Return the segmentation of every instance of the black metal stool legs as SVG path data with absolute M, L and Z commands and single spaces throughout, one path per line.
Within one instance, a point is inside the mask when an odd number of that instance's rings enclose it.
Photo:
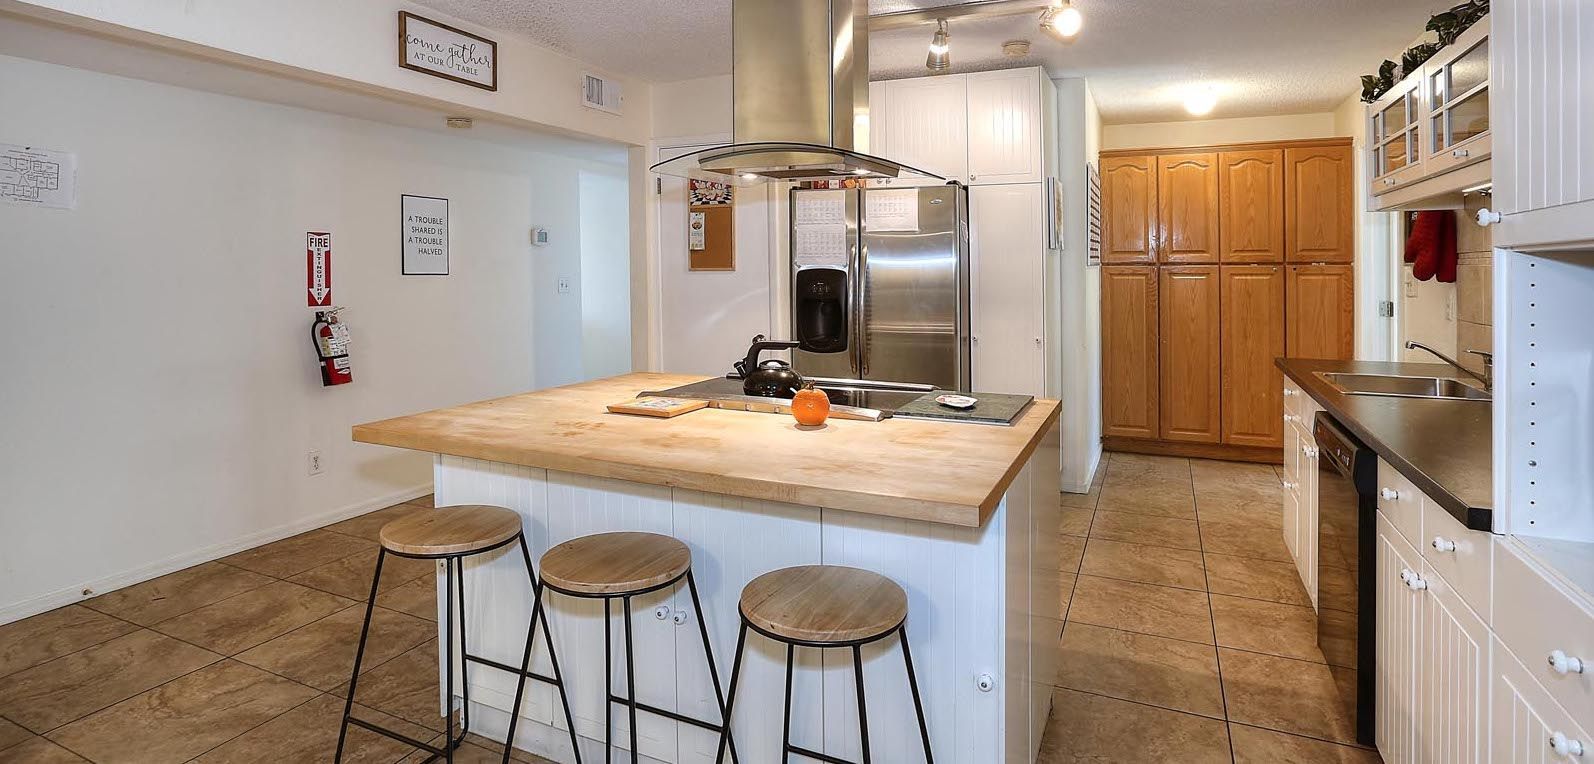
M 549 650 L 549 656 L 553 674 L 551 683 L 557 688 L 566 720 L 574 757 L 577 764 L 582 762 L 580 748 L 567 695 L 564 691 L 563 679 L 542 599 L 542 588 L 536 577 L 528 548 L 522 535 L 518 540 L 533 594 L 533 610 L 528 625 L 528 630 L 506 737 L 503 764 L 509 763 L 525 686 L 527 678 L 532 676 L 530 670 L 532 652 L 539 622 L 542 627 Z
M 637 718 L 637 703 L 635 687 L 634 656 L 634 646 L 632 632 L 632 616 L 631 597 L 626 595 L 623 599 L 623 607 L 627 681 L 630 736 L 630 747 L 633 764 L 639 762 Z
M 720 742 L 715 759 L 716 764 L 721 764 L 729 741 L 733 710 L 748 630 L 748 626 L 744 620 L 739 629 L 737 645 L 734 655 L 732 668 L 724 712 L 724 724 Z
M 926 764 L 933 764 L 933 756 L 928 732 L 926 719 L 913 665 L 904 626 L 899 631 L 899 639 L 903 653 L 911 693 L 914 703 L 925 756 Z
M 869 741 L 863 670 L 860 644 L 853 644 L 851 650 L 854 664 L 857 701 L 857 709 L 860 732 L 862 755 L 864 764 L 871 764 L 872 760 Z
M 454 577 L 453 560 L 445 559 L 445 645 L 445 672 L 444 695 L 447 700 L 445 707 L 446 716 L 445 737 L 445 759 L 449 764 L 453 763 L 453 722 L 452 699 L 453 659 L 453 639 Z
M 379 548 L 379 554 L 374 573 L 351 678 L 348 688 L 335 757 L 335 762 L 340 762 L 346 740 L 346 735 L 355 695 L 355 690 L 366 645 L 376 595 L 386 551 Z
M 693 574 L 689 571 L 686 578 L 694 609 L 706 660 L 721 716 L 721 725 L 726 731 L 732 762 L 739 761 L 736 750 L 733 736 L 730 732 L 729 718 L 726 707 L 726 701 L 719 678 L 714 656 L 711 648 L 706 621 Z

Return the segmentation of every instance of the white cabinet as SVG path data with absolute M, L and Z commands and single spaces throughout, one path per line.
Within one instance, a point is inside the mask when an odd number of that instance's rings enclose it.
M 1030 68 L 969 74 L 967 85 L 968 153 L 967 159 L 968 181 L 972 184 L 1039 182 L 1043 180 L 1043 134 L 1041 69 Z
M 1490 716 L 1490 747 L 1493 761 L 1527 764 L 1570 764 L 1594 757 L 1594 741 L 1587 728 L 1579 726 L 1575 717 L 1554 701 L 1518 658 L 1496 638 L 1492 643 L 1493 664 L 1492 705 Z
M 1380 511 L 1377 520 L 1375 595 L 1376 682 L 1375 687 L 1375 742 L 1386 764 L 1405 764 L 1422 761 L 1418 744 L 1418 701 L 1419 667 L 1424 659 L 1420 653 L 1423 639 L 1423 603 L 1413 583 L 1421 577 L 1421 558 Z
M 953 180 L 966 183 L 968 174 L 967 81 L 963 75 L 951 75 L 879 82 L 879 105 L 871 97 L 871 151 L 876 155 Z
M 1313 431 L 1316 413 L 1321 408 L 1292 381 L 1286 379 L 1284 391 L 1285 411 L 1283 518 L 1283 531 L 1285 543 L 1292 555 L 1300 578 L 1314 607 L 1317 603 L 1318 519 L 1318 452 Z
M 1387 193 L 1422 176 L 1419 129 L 1422 119 L 1421 76 L 1412 75 L 1401 82 L 1367 108 L 1369 123 L 1369 169 L 1367 177 L 1371 179 L 1371 194 L 1376 197 Z
M 1423 137 L 1421 151 L 1424 175 L 1432 176 L 1487 159 L 1491 155 L 1492 133 L 1490 126 L 1490 21 L 1485 17 L 1472 26 L 1451 45 L 1442 49 L 1422 67 L 1425 91 L 1422 101 L 1425 120 L 1419 133 Z
M 1044 275 L 1045 219 L 1044 184 L 1031 183 L 972 187 L 970 191 L 972 278 L 973 387 L 974 391 L 1025 394 L 1041 397 L 1045 396 L 1043 311 L 1045 283 Z
M 1549 247 L 1586 249 L 1594 245 L 1594 163 L 1587 159 L 1594 155 L 1594 69 L 1589 66 L 1589 51 L 1594 49 L 1594 20 L 1587 3 L 1558 0 L 1495 0 L 1492 6 L 1491 111 L 1494 130 L 1493 189 L 1492 207 L 1504 216 L 1493 235 L 1494 247 L 1521 250 Z
M 1424 566 L 1416 595 L 1422 601 L 1421 632 L 1418 642 L 1418 681 L 1417 690 L 1418 720 L 1417 749 L 1422 761 L 1456 764 L 1479 764 L 1488 761 L 1488 721 L 1490 634 L 1486 625 L 1462 600 L 1454 588 L 1431 566 Z

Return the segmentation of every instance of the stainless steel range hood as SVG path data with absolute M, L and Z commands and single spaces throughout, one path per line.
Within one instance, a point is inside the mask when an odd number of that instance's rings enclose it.
M 869 109 L 867 0 L 732 0 L 734 144 L 706 149 L 653 165 L 653 172 L 744 186 L 773 181 L 826 180 L 840 178 L 894 178 L 939 176 L 865 153 Z

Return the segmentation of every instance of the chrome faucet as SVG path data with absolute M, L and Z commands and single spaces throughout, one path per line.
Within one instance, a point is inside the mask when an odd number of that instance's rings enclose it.
M 1485 373 L 1481 375 L 1474 372 L 1453 359 L 1429 346 L 1419 342 L 1408 340 L 1405 344 L 1406 350 L 1419 349 L 1429 353 L 1462 372 L 1482 383 L 1485 390 L 1492 393 L 1493 361 L 1493 353 L 1477 350 L 1468 350 L 1464 352 L 1480 356 L 1483 360 Z

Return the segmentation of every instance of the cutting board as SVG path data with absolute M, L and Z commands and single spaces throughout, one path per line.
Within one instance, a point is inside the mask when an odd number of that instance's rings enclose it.
M 955 409 L 936 402 L 935 398 L 950 391 L 936 391 L 927 394 L 895 410 L 894 416 L 951 421 L 963 421 L 988 424 L 1010 425 L 1034 399 L 1034 396 L 988 393 L 970 393 L 979 401 L 970 409 Z

